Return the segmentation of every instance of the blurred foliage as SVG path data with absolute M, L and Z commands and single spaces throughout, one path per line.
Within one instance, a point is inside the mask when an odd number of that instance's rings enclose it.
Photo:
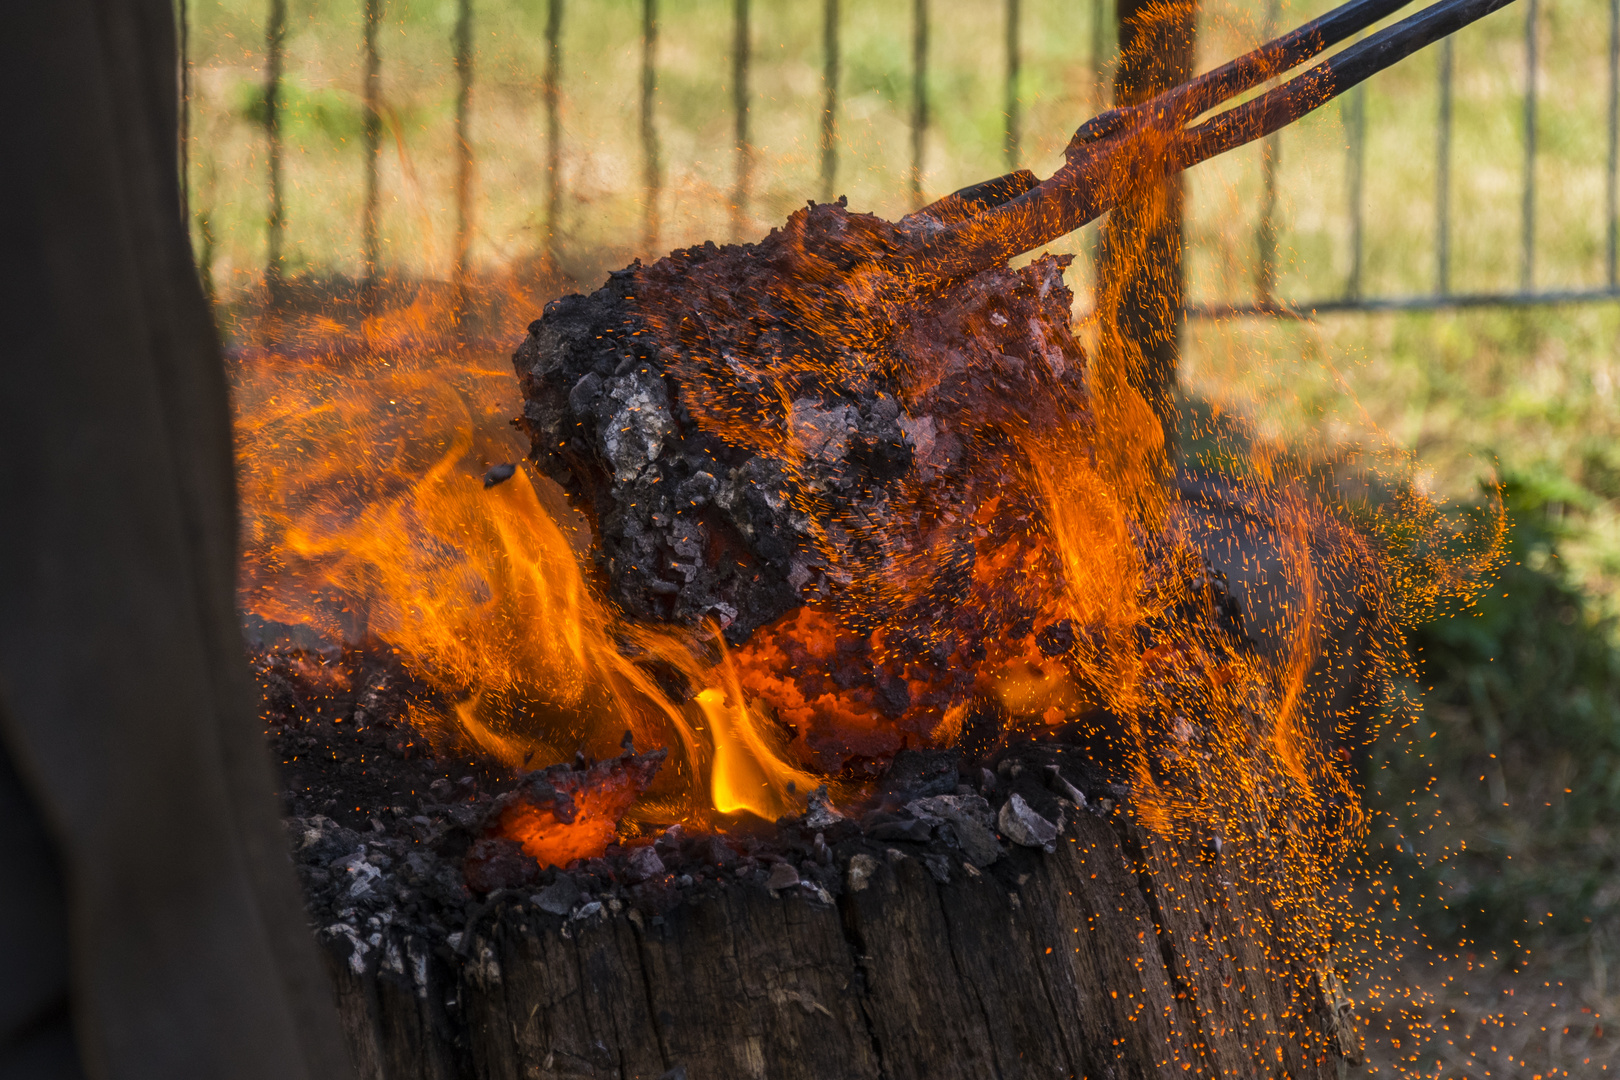
M 310 88 L 295 80 L 284 80 L 280 87 L 280 121 L 286 134 L 301 139 L 319 135 L 336 144 L 360 139 L 364 127 L 363 105 L 355 96 L 329 88 Z M 240 78 L 232 84 L 230 92 L 231 113 L 236 119 L 262 127 L 267 121 L 269 113 L 263 82 Z
M 1598 500 L 1593 493 L 1555 469 L 1511 473 L 1504 486 L 1512 528 L 1508 563 L 1474 610 L 1419 624 L 1411 634 L 1424 708 L 1408 726 L 1384 733 L 1368 762 L 1369 803 L 1384 816 L 1385 829 L 1374 829 L 1374 867 L 1396 880 L 1413 880 L 1419 888 L 1405 891 L 1401 907 L 1436 947 L 1465 946 L 1507 952 L 1586 941 L 1616 916 L 1620 890 L 1614 838 L 1620 834 L 1620 661 L 1615 622 L 1573 580 L 1560 551 Z

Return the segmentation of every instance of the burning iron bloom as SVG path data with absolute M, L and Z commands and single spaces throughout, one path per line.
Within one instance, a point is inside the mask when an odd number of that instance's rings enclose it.
M 1043 184 L 1023 172 L 960 192 L 895 224 L 836 205 L 808 206 L 758 245 L 696 248 L 617 273 L 600 292 L 552 302 L 516 354 L 528 447 L 502 425 L 511 376 L 436 352 L 415 336 L 435 320 L 432 299 L 364 326 L 369 351 L 317 365 L 266 358 L 245 367 L 239 393 L 247 546 L 243 605 L 266 620 L 311 626 L 333 641 L 382 643 L 437 692 L 418 717 L 424 728 L 522 770 L 614 751 L 625 729 L 670 758 L 633 806 L 616 792 L 607 818 L 508 818 L 511 835 L 542 861 L 567 861 L 595 843 L 675 821 L 723 827 L 729 814 L 793 814 L 822 782 L 846 801 L 902 746 L 956 747 L 979 755 L 997 742 L 1060 733 L 1087 746 L 1129 786 L 1132 814 L 1162 835 L 1209 840 L 1258 880 L 1274 881 L 1289 917 L 1279 936 L 1296 957 L 1325 957 L 1327 881 L 1363 828 L 1346 758 L 1350 718 L 1369 706 L 1323 675 L 1352 663 L 1340 632 L 1349 616 L 1388 631 L 1401 575 L 1357 532 L 1277 478 L 1240 486 L 1254 533 L 1229 544 L 1269 549 L 1289 583 L 1283 616 L 1257 648 L 1198 541 L 1207 524 L 1175 495 L 1159 423 L 1133 381 L 1140 359 L 1104 316 L 1089 358 L 1073 335 L 1063 259 L 1008 263 L 1169 172 L 1284 124 L 1343 88 L 1306 76 L 1193 129 L 1181 124 L 1351 32 L 1328 17 L 1137 109 L 1105 114 L 1078 132 L 1063 170 Z M 1368 694 L 1402 659 L 1376 631 L 1358 641 Z M 540 470 L 485 488 L 485 470 L 528 453 Z M 1096 306 L 1112 312 L 1135 269 L 1121 259 Z M 588 523 L 595 558 L 582 562 L 575 511 Z
M 1117 337 L 1089 361 L 1071 332 L 1064 259 L 1045 257 L 1016 270 L 1003 264 L 945 283 L 891 267 L 917 217 L 896 225 L 837 206 L 809 206 L 758 246 L 695 249 L 616 274 L 601 292 L 551 303 L 516 356 L 535 461 L 570 493 L 592 523 L 599 569 L 620 609 L 636 618 L 710 629 L 728 686 L 674 650 L 632 657 L 650 672 L 672 671 L 666 702 L 691 695 L 711 725 L 722 696 L 733 728 L 760 732 L 759 771 L 747 781 L 714 779 L 714 794 L 766 815 L 790 809 L 804 769 L 851 783 L 904 746 L 958 746 L 973 756 L 998 741 L 1058 732 L 1079 738 L 1130 782 L 1137 816 L 1165 834 L 1219 838 L 1294 835 L 1274 873 L 1296 880 L 1318 876 L 1321 840 L 1357 834 L 1354 790 L 1328 749 L 1340 739 L 1310 678 L 1329 617 L 1310 549 L 1358 568 L 1368 610 L 1379 586 L 1376 562 L 1355 536 L 1300 500 L 1262 494 L 1301 603 L 1279 654 L 1264 656 L 1244 634 L 1236 605 L 1193 541 L 1196 525 L 1169 493 L 1160 423 L 1124 374 L 1129 358 Z M 970 221 L 984 206 L 958 195 L 920 217 Z M 699 726 L 667 711 L 677 734 L 647 732 L 652 739 L 701 747 Z

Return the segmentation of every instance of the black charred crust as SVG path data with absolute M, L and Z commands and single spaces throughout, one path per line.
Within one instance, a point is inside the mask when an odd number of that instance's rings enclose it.
M 691 624 L 710 617 L 725 625 L 747 611 L 743 633 L 798 604 L 780 569 L 791 557 L 794 545 L 772 532 L 754 538 L 738 527 L 770 516 L 762 490 L 782 483 L 767 467 L 698 429 L 680 402 L 661 349 L 633 303 L 640 270 L 619 271 L 597 293 L 564 297 L 549 304 L 513 357 L 526 402 L 520 424 L 531 439 L 531 460 L 560 485 L 592 524 L 598 568 L 617 601 L 632 615 Z M 718 505 L 715 498 L 729 480 L 730 506 Z M 699 247 L 688 254 L 700 261 L 710 253 Z
M 1073 649 L 1076 639 L 1072 622 L 1066 618 L 1041 628 L 1036 634 L 1036 642 L 1043 655 L 1050 657 L 1060 656 Z
M 695 247 L 615 273 L 597 292 L 552 301 L 513 357 L 526 402 L 521 420 L 537 466 L 562 485 L 594 526 L 599 573 L 626 614 L 690 625 L 712 618 L 734 644 L 805 602 L 833 600 L 840 622 L 856 632 L 898 619 L 910 626 L 949 622 L 973 567 L 974 505 L 1000 495 L 1017 433 L 1052 425 L 1090 424 L 1084 356 L 1069 330 L 1071 294 L 1062 281 L 1063 258 L 1044 258 L 1017 270 L 999 266 L 961 282 L 916 284 L 904 273 L 906 234 L 888 222 L 832 204 L 803 209 L 758 245 Z M 928 610 L 896 610 L 881 599 L 899 561 L 934 584 Z M 926 534 L 930 549 L 918 552 L 913 541 Z

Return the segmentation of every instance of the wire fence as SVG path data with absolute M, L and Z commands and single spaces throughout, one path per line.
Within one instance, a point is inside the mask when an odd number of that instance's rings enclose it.
M 480 159 L 500 158 L 504 151 L 474 136 L 485 79 L 495 98 L 521 92 L 540 101 L 543 150 L 538 165 L 506 194 L 513 201 L 539 204 L 528 248 L 556 264 L 580 262 L 578 247 L 606 248 L 609 261 L 629 251 L 648 256 L 719 221 L 700 218 L 672 238 L 665 208 L 689 207 L 693 200 L 669 189 L 671 109 L 661 92 L 661 78 L 669 69 L 661 52 L 673 27 L 686 35 L 675 49 L 689 70 L 725 72 L 713 92 L 685 102 L 686 128 L 714 132 L 714 122 L 724 120 L 729 146 L 697 146 L 687 130 L 684 153 L 711 178 L 723 157 L 731 179 L 719 198 L 730 240 L 748 239 L 783 204 L 780 191 L 760 205 L 762 172 L 760 115 L 767 98 L 776 119 L 793 111 L 813 114 L 813 136 L 814 179 L 807 184 L 800 168 L 797 191 L 829 201 L 849 178 L 875 171 L 905 177 L 897 211 L 924 203 L 952 170 L 929 159 L 942 124 L 935 97 L 977 65 L 979 85 L 999 83 L 999 100 L 984 110 L 999 115 L 999 162 L 982 152 L 973 166 L 1011 169 L 1063 140 L 1083 113 L 1106 105 L 1114 56 L 1110 0 L 959 0 L 910 0 L 904 26 L 892 19 L 878 46 L 864 23 L 852 39 L 852 10 L 836 0 L 822 0 L 811 42 L 803 31 L 790 36 L 801 60 L 819 54 L 818 87 L 799 80 L 796 94 L 785 94 L 777 71 L 789 40 L 772 50 L 760 23 L 761 12 L 780 21 L 780 6 L 751 0 L 693 6 L 662 0 L 545 0 L 539 38 L 539 79 L 513 77 L 511 65 L 484 67 L 479 55 L 500 32 L 479 27 L 490 0 L 450 0 L 437 15 L 449 59 L 446 114 L 405 121 L 386 99 L 388 68 L 384 42 L 412 13 L 390 11 L 387 0 L 351 0 L 359 20 L 357 75 L 357 92 L 343 92 L 355 102 L 361 182 L 358 237 L 360 278 L 368 285 L 389 271 L 384 209 L 400 199 L 381 171 L 389 134 L 400 151 L 394 186 L 420 186 L 408 153 L 408 143 L 433 126 L 448 126 L 447 161 L 433 163 L 447 175 L 449 220 L 448 274 L 459 281 L 471 267 L 478 214 L 476 187 L 493 183 L 480 175 Z M 1457 210 L 1454 205 L 1458 41 L 1450 38 L 1437 47 L 1433 159 L 1431 288 L 1396 292 L 1367 289 L 1368 218 L 1382 215 L 1368 193 L 1368 86 L 1349 92 L 1338 110 L 1346 149 L 1343 171 L 1343 286 L 1336 294 L 1289 297 L 1279 285 L 1288 198 L 1280 164 L 1282 132 L 1267 138 L 1257 149 L 1260 178 L 1254 204 L 1247 296 L 1228 272 L 1217 287 L 1194 288 L 1186 314 L 1196 318 L 1548 303 L 1617 300 L 1617 161 L 1620 157 L 1620 0 L 1595 0 L 1606 4 L 1606 137 L 1601 214 L 1581 243 L 1602 246 L 1601 280 L 1543 287 L 1538 271 L 1538 217 L 1544 200 L 1538 192 L 1543 32 L 1553 0 L 1525 0 L 1492 19 L 1522 19 L 1522 119 L 1517 288 L 1457 288 L 1454 267 Z M 262 6 L 263 51 L 246 51 L 232 69 L 247 86 L 254 61 L 261 81 L 256 96 L 233 114 L 245 125 L 258 128 L 263 150 L 236 159 L 235 172 L 258 172 L 263 189 L 261 284 L 272 298 L 286 284 L 289 262 L 288 160 L 308 157 L 308 147 L 288 145 L 289 92 L 301 58 L 289 52 L 289 0 L 246 0 L 239 10 L 222 0 L 205 9 L 201 0 L 180 0 L 184 135 L 180 151 L 200 258 L 210 276 L 219 239 L 218 163 L 208 166 L 202 152 L 221 127 L 195 127 L 199 66 L 220 70 L 219 47 L 207 56 L 196 51 L 198 18 L 226 25 L 226 15 L 252 23 L 251 4 Z M 621 211 L 601 210 L 617 232 L 615 244 L 570 234 L 566 214 L 592 213 L 591 200 L 569 186 L 570 139 L 582 139 L 578 116 L 568 123 L 570 105 L 601 81 L 590 60 L 571 61 L 566 32 L 571 21 L 587 26 L 611 17 L 619 21 L 601 27 L 599 36 L 620 38 L 610 64 L 621 68 L 628 56 L 635 67 L 634 114 L 613 137 L 636 143 L 615 157 L 614 186 L 633 190 L 637 222 Z M 876 81 L 885 83 L 888 109 L 904 119 L 906 160 L 899 168 L 888 142 L 850 154 L 849 118 L 863 109 L 865 130 L 874 128 L 866 92 Z M 1074 118 L 1066 126 L 1033 141 L 1025 130 L 1032 109 L 1044 101 L 1047 117 L 1067 110 Z M 970 7 L 981 17 L 966 54 L 958 41 L 954 61 L 941 62 L 941 42 L 961 35 L 959 15 Z M 1238 29 L 1268 36 L 1283 25 L 1278 0 L 1265 0 L 1263 10 Z M 342 29 L 335 7 L 308 0 L 298 32 L 325 22 Z M 694 39 L 688 21 L 717 22 L 722 11 L 728 26 Z M 238 233 L 253 230 L 246 197 L 237 197 Z M 874 57 L 905 60 L 905 69 L 872 74 Z M 325 255 L 305 251 L 300 270 L 319 269 Z M 1045 76 L 1031 74 L 1032 53 L 1042 53 Z M 1312 286 L 1327 276 L 1318 266 L 1302 278 Z M 998 41 L 984 39 L 991 22 L 982 8 L 991 8 Z M 608 136 L 598 130 L 583 137 L 600 145 Z M 347 136 L 336 155 L 352 161 Z M 212 97 L 222 97 L 220 78 L 211 79 Z M 1041 79 L 1064 90 L 1043 95 Z M 213 197 L 200 199 L 198 189 L 212 184 Z M 852 43 L 859 62 L 853 73 L 849 61 Z M 634 24 L 620 17 L 633 6 Z M 794 180 L 766 185 L 791 189 Z M 946 116 L 961 126 L 955 109 Z M 1408 250 L 1407 264 L 1420 257 Z
M 1519 289 L 1511 291 L 1455 292 L 1451 282 L 1451 210 L 1453 115 L 1456 40 L 1450 37 L 1439 44 L 1438 115 L 1436 129 L 1435 243 L 1433 248 L 1434 288 L 1429 294 L 1366 296 L 1362 288 L 1363 242 L 1366 209 L 1361 184 L 1366 164 L 1366 131 L 1365 86 L 1350 92 L 1347 113 L 1349 144 L 1347 217 L 1351 236 L 1351 264 L 1344 291 L 1337 296 L 1305 301 L 1278 300 L 1271 292 L 1269 275 L 1258 276 L 1252 301 L 1197 305 L 1187 311 L 1193 317 L 1230 317 L 1236 315 L 1299 315 L 1311 312 L 1404 310 L 1620 300 L 1620 281 L 1617 276 L 1617 168 L 1620 164 L 1620 0 L 1608 0 L 1607 81 L 1607 148 L 1605 167 L 1603 239 L 1605 276 L 1602 285 L 1573 289 L 1538 289 L 1536 285 L 1538 84 L 1540 0 L 1524 0 L 1523 147 Z M 1269 200 L 1258 240 L 1261 250 L 1274 249 L 1273 200 Z

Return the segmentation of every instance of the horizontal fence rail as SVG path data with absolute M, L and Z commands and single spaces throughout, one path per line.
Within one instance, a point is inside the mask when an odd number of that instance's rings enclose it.
M 1433 272 L 1433 290 L 1411 295 L 1368 295 L 1363 287 L 1366 258 L 1367 86 L 1346 94 L 1342 114 L 1346 147 L 1344 224 L 1348 237 L 1348 268 L 1340 294 L 1303 300 L 1278 296 L 1278 255 L 1282 208 L 1279 171 L 1280 131 L 1259 144 L 1261 187 L 1251 297 L 1189 304 L 1188 318 L 1305 317 L 1318 313 L 1590 302 L 1620 299 L 1617 264 L 1620 145 L 1620 0 L 1607 0 L 1607 140 L 1601 229 L 1604 281 L 1582 288 L 1538 288 L 1537 264 L 1541 25 L 1555 0 L 1527 0 L 1523 5 L 1522 165 L 1518 289 L 1506 291 L 1458 291 L 1453 284 L 1456 40 L 1448 39 L 1437 47 Z M 1026 0 L 909 0 L 908 68 L 892 80 L 909 94 L 905 186 L 912 206 L 926 202 L 928 141 L 938 121 L 932 99 L 938 67 L 930 37 L 947 26 L 949 12 L 970 4 L 997 5 L 1002 40 L 978 42 L 984 67 L 998 67 L 1005 77 L 999 157 L 1009 170 L 1023 164 L 1026 104 L 1021 82 L 1030 41 Z M 759 182 L 754 112 L 761 67 L 770 57 L 755 46 L 755 0 L 726 0 L 694 16 L 728 23 L 726 54 L 711 57 L 713 68 L 730 72 L 729 92 L 711 103 L 729 113 L 729 239 L 748 240 Z M 262 98 L 255 121 L 262 129 L 264 199 L 262 285 L 271 303 L 285 287 L 288 234 L 286 112 L 288 0 L 243 0 L 263 5 Z M 379 42 L 388 17 L 387 0 L 353 0 L 360 32 L 359 85 L 361 187 L 359 243 L 362 285 L 372 289 L 385 272 L 379 217 L 384 198 L 378 163 L 390 138 L 404 140 L 382 97 L 387 60 Z M 537 90 L 543 110 L 545 155 L 538 200 L 538 252 L 554 265 L 563 260 L 564 152 L 563 102 L 571 82 L 585 85 L 592 73 L 570 68 L 563 41 L 568 19 L 590 19 L 608 0 L 544 0 L 543 63 Z M 446 40 L 454 83 L 451 123 L 453 232 L 448 276 L 459 283 L 468 272 L 474 224 L 473 194 L 479 169 L 472 132 L 480 68 L 477 0 L 454 0 Z M 640 183 L 639 249 L 653 254 L 666 239 L 662 207 L 670 158 L 659 117 L 660 55 L 665 15 L 658 0 L 617 0 L 635 8 L 640 40 L 630 43 L 639 73 L 634 143 L 640 159 L 632 173 Z M 845 103 L 839 86 L 849 69 L 851 8 L 837 0 L 820 0 L 820 92 L 803 98 L 816 115 L 816 197 L 830 201 L 839 187 Z M 204 274 L 212 288 L 213 218 L 190 188 L 196 160 L 192 97 L 196 92 L 193 0 L 179 0 L 181 121 L 180 161 Z M 1113 62 L 1110 13 L 1103 0 L 1077 0 L 1073 18 L 1089 22 L 1089 58 L 1075 58 L 1090 84 L 1091 106 L 1101 104 Z M 1264 0 L 1262 30 L 1272 34 L 1284 18 L 1278 0 Z

